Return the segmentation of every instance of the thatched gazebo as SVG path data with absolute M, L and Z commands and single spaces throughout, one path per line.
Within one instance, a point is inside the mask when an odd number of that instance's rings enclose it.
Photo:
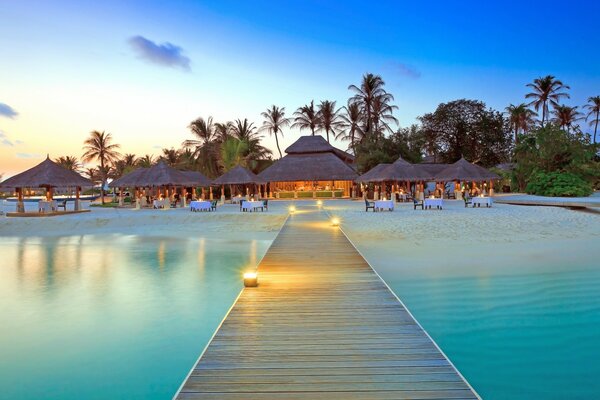
M 17 213 L 24 213 L 23 193 L 24 189 L 31 188 L 42 188 L 46 189 L 46 201 L 52 201 L 55 188 L 75 188 L 76 192 L 75 211 L 81 210 L 79 200 L 82 187 L 93 187 L 93 183 L 75 172 L 67 169 L 54 162 L 48 156 L 45 160 L 37 165 L 0 183 L 0 188 L 16 190 L 17 196 Z
M 336 191 L 336 183 L 341 189 L 340 194 L 350 197 L 353 187 L 353 182 L 359 176 L 351 166 L 354 160 L 354 156 L 333 147 L 320 135 L 314 136 L 302 136 L 284 151 L 288 154 L 260 173 L 259 176 L 269 183 L 270 192 L 276 191 L 277 196 L 281 198 L 284 194 L 290 197 L 321 197 L 318 192 L 331 190 L 331 197 L 335 197 Z M 304 191 L 308 196 L 298 196 Z
M 161 161 L 154 166 L 147 168 L 139 168 L 111 182 L 108 187 L 118 188 L 120 193 L 119 198 L 119 203 L 122 204 L 122 188 L 135 188 L 136 192 L 135 196 L 136 201 L 145 196 L 145 188 L 156 189 L 158 198 L 164 194 L 165 197 L 170 199 L 180 189 L 182 193 L 182 205 L 185 206 L 187 187 L 210 186 L 210 180 L 199 172 L 193 171 L 180 171 L 168 165 L 165 162 Z M 142 192 L 140 197 L 140 187 Z
M 396 193 L 400 190 L 399 183 L 405 183 L 406 191 L 410 191 L 411 182 L 415 182 L 416 186 L 415 195 L 422 193 L 423 187 L 423 182 L 432 179 L 432 175 L 419 165 L 409 163 L 400 156 L 393 164 L 380 164 L 358 178 L 357 182 L 365 183 L 370 182 L 383 184 L 387 183 L 391 183 L 392 187 L 392 193 Z M 378 194 L 382 189 L 380 184 L 379 191 L 376 186 L 375 194 L 375 198 L 378 198 Z
M 266 181 L 246 168 L 238 165 L 225 173 L 213 181 L 213 185 L 221 187 L 221 199 L 224 203 L 225 197 L 225 185 L 229 185 L 232 199 L 233 197 L 233 186 L 237 186 L 240 185 L 245 187 L 245 195 L 249 195 L 249 187 L 254 186 L 257 191 L 256 196 L 261 197 L 260 185 L 266 184 Z
M 461 191 L 461 182 L 472 182 L 472 188 L 475 189 L 477 183 L 483 183 L 484 187 L 485 187 L 489 181 L 489 194 L 493 196 L 493 180 L 500 179 L 498 175 L 480 166 L 468 162 L 468 161 L 461 157 L 461 159 L 445 168 L 436 175 L 436 180 L 444 182 L 455 182 L 455 192 L 460 193 Z

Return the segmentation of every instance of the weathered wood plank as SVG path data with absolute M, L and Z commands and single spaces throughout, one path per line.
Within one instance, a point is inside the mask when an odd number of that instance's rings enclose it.
M 259 265 L 259 287 L 244 290 L 177 394 L 177 399 L 410 399 L 476 399 L 476 394 L 338 228 L 329 226 L 325 212 L 312 209 L 291 216 Z

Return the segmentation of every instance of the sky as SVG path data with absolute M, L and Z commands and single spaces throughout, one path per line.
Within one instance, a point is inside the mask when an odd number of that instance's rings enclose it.
M 395 114 L 403 127 L 412 124 L 418 116 L 434 110 L 439 103 L 465 98 L 480 100 L 500 111 L 509 104 L 525 102 L 526 84 L 541 76 L 554 75 L 572 88 L 566 104 L 582 106 L 590 96 L 600 95 L 600 52 L 597 45 L 600 2 L 590 1 L 468 1 L 390 2 L 344 1 L 156 1 L 20 1 L 0 0 L 0 172 L 5 178 L 39 163 L 43 158 L 82 154 L 82 143 L 92 130 L 111 132 L 122 153 L 159 154 L 162 148 L 178 148 L 184 140 L 192 138 L 187 125 L 196 118 L 212 116 L 216 122 L 247 118 L 258 126 L 262 124 L 260 113 L 273 104 L 286 108 L 287 115 L 310 101 L 333 100 L 344 106 L 350 94 L 347 86 L 360 83 L 362 75 L 369 72 L 381 75 L 398 108 Z M 284 149 L 302 134 L 296 130 L 286 130 L 280 146 Z M 276 153 L 274 138 L 266 136 L 263 143 Z

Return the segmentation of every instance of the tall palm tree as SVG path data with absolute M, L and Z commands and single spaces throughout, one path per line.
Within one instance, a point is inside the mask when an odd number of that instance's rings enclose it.
M 340 119 L 339 109 L 336 109 L 336 102 L 334 101 L 325 100 L 320 103 L 318 107 L 318 129 L 326 131 L 326 137 L 328 142 L 330 142 L 330 131 L 333 135 L 337 135 L 337 131 L 341 128 L 343 123 Z
M 136 154 L 129 153 L 124 155 L 118 160 L 114 162 L 114 168 L 113 172 L 112 177 L 116 179 L 132 171 L 136 167 L 137 163 Z
M 140 167 L 147 168 L 151 167 L 155 162 L 154 157 L 151 155 L 147 154 L 137 159 L 136 164 L 136 165 Z
M 62 156 L 54 160 L 56 163 L 69 170 L 75 172 L 79 172 L 81 168 L 81 165 L 78 158 L 74 156 Z
M 528 104 L 523 103 L 516 105 L 511 104 L 505 108 L 505 112 L 509 121 L 511 128 L 514 132 L 514 140 L 516 145 L 518 141 L 518 134 L 521 132 L 526 133 L 534 126 L 535 122 L 534 117 L 538 115 L 536 112 L 528 108 Z
M 92 185 L 94 185 L 99 181 L 100 177 L 99 173 L 97 168 L 92 167 L 88 167 L 83 170 L 83 172 L 88 178 L 92 183 Z
M 249 122 L 246 117 L 244 120 L 238 119 L 233 123 L 232 131 L 233 137 L 238 139 L 238 140 L 246 143 L 246 153 L 245 155 L 249 161 L 254 161 L 265 158 L 272 153 L 271 151 L 260 144 L 261 137 L 258 133 L 256 128 L 253 123 Z
M 225 141 L 233 135 L 232 131 L 233 125 L 233 123 L 229 121 L 230 122 L 220 123 L 216 123 L 214 124 L 215 130 L 215 136 L 216 136 L 215 140 L 221 143 L 225 142 Z
M 594 130 L 593 143 L 596 143 L 596 136 L 598 128 L 600 117 L 600 96 L 594 96 L 588 98 L 588 103 L 583 107 L 588 110 L 589 110 L 586 116 L 586 122 L 589 118 L 589 121 L 590 126 L 594 125 Z
M 311 101 L 309 105 L 305 105 L 298 108 L 294 113 L 294 121 L 291 127 L 293 128 L 297 128 L 301 131 L 305 129 L 310 129 L 312 135 L 314 136 L 316 130 L 319 125 L 319 116 L 317 111 L 314 106 L 314 101 Z
M 216 128 L 211 116 L 206 119 L 199 118 L 191 122 L 188 127 L 195 138 L 184 141 L 182 145 L 186 148 L 192 148 L 202 168 L 207 175 L 215 177 L 218 173 L 218 167 L 219 148 L 220 144 L 219 139 L 216 133 Z
M 582 119 L 582 114 L 577 111 L 578 106 L 572 107 L 564 105 L 556 105 L 554 112 L 554 117 L 553 121 L 558 124 L 562 128 L 566 128 L 567 132 L 570 132 L 571 128 L 576 124 L 576 122 Z
M 282 127 L 289 126 L 290 122 L 289 118 L 285 118 L 285 107 L 280 108 L 274 105 L 273 106 L 260 114 L 264 119 L 263 123 L 259 130 L 262 131 L 266 130 L 270 135 L 274 135 L 276 140 L 276 145 L 281 159 L 282 157 L 282 153 L 279 145 L 278 138 L 278 134 L 283 135 Z
M 381 122 L 395 120 L 393 117 L 393 111 L 398 107 L 389 104 L 394 100 L 394 96 L 385 90 L 385 83 L 379 75 L 368 73 L 363 76 L 360 86 L 351 85 L 347 88 L 355 94 L 350 101 L 359 104 L 360 109 L 363 116 L 363 130 L 366 137 L 374 136 L 381 127 Z
M 89 138 L 85 140 L 83 148 L 85 152 L 82 157 L 83 161 L 86 162 L 97 160 L 99 164 L 98 170 L 100 171 L 102 182 L 101 195 L 102 193 L 102 204 L 104 204 L 104 190 L 110 170 L 110 165 L 119 158 L 119 154 L 117 150 L 121 145 L 112 143 L 112 135 L 109 133 L 96 131 L 92 131 Z
M 530 93 L 526 94 L 525 98 L 529 98 L 533 99 L 529 104 L 529 106 L 533 106 L 538 113 L 541 107 L 542 110 L 542 115 L 541 126 L 544 127 L 547 117 L 549 117 L 549 104 L 553 106 L 554 108 L 558 106 L 561 98 L 570 98 L 569 94 L 563 91 L 571 88 L 553 76 L 549 75 L 547 76 L 538 78 L 532 83 L 526 85 L 534 90 Z
M 363 117 L 359 103 L 349 101 L 347 106 L 343 106 L 344 113 L 341 114 L 342 125 L 343 129 L 336 135 L 336 139 L 347 140 L 350 142 L 349 146 L 356 156 L 356 146 L 362 139 L 364 135 L 362 128 Z

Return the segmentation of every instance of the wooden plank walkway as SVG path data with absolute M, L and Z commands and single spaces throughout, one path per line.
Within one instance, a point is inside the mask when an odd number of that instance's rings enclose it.
M 290 217 L 258 266 L 260 287 L 244 289 L 176 395 L 176 399 L 471 399 L 479 397 L 349 241 L 340 229 L 330 226 L 327 214 L 314 208 L 305 207 Z

